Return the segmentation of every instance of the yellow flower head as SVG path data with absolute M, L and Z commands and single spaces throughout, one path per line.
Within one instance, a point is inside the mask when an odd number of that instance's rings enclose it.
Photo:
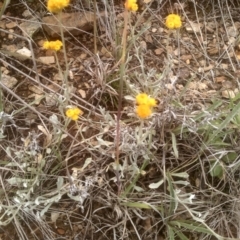
M 172 29 L 176 29 L 181 27 L 182 26 L 182 22 L 180 16 L 175 14 L 169 14 L 166 19 L 166 23 L 165 23 L 167 27 L 167 28 Z
M 141 93 L 136 96 L 136 102 L 138 105 L 136 109 L 136 114 L 137 112 L 138 117 L 144 119 L 148 117 L 152 114 L 152 108 L 156 106 L 157 104 L 155 99 L 154 98 L 150 97 L 145 93 Z
M 57 13 L 61 11 L 61 10 L 69 5 L 70 1 L 71 0 L 48 0 L 47 5 L 48 12 L 49 11 L 53 13 Z
M 83 114 L 83 111 L 76 107 L 73 107 L 66 110 L 66 116 L 72 120 L 76 121 L 79 117 L 80 116 Z
M 152 114 L 152 112 L 151 108 L 147 105 L 138 105 L 136 109 L 136 112 L 139 118 L 144 119 L 148 117 Z
M 136 12 L 138 9 L 138 7 L 137 0 L 126 0 L 125 5 L 125 9 L 129 10 L 127 11 L 132 11 Z
M 60 40 L 55 40 L 57 41 L 45 41 L 43 45 L 43 48 L 47 50 L 49 49 L 57 51 L 60 50 L 63 44 L 62 43 Z
M 150 107 L 155 107 L 156 105 L 156 100 L 154 98 L 150 97 L 145 93 L 141 93 L 137 95 L 136 98 L 136 103 L 139 105 L 148 105 Z

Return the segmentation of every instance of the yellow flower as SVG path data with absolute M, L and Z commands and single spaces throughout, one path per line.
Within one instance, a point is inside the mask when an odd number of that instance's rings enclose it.
M 71 119 L 75 121 L 83 114 L 83 111 L 76 107 L 73 107 L 66 110 L 66 116 Z
M 175 14 L 169 14 L 166 19 L 166 23 L 165 23 L 167 27 L 167 28 L 172 29 L 176 29 L 181 27 L 182 26 L 182 22 L 180 16 Z
M 136 109 L 136 114 L 137 112 L 138 117 L 144 119 L 148 117 L 152 114 L 152 112 L 151 108 L 147 105 L 138 105 Z
M 150 97 L 149 97 L 148 101 L 148 105 L 151 107 L 155 107 L 157 104 L 155 99 Z
M 138 7 L 137 0 L 126 0 L 125 5 L 125 9 L 129 10 L 127 11 L 132 11 L 136 12 L 138 9 Z
M 48 0 L 47 5 L 48 12 L 49 11 L 53 13 L 57 13 L 61 11 L 61 10 L 69 5 L 70 1 L 71 0 Z
M 156 100 L 154 98 L 150 97 L 145 93 L 141 93 L 136 96 L 136 101 L 138 105 L 149 105 L 147 106 L 152 107 L 156 106 Z
M 43 45 L 43 48 L 47 50 L 48 49 L 54 50 L 56 51 L 60 50 L 63 44 L 62 43 L 60 40 L 55 40 L 57 41 L 45 41 Z
M 150 97 L 145 93 L 141 93 L 136 96 L 136 102 L 138 105 L 136 109 L 136 114 L 137 112 L 138 117 L 144 119 L 148 117 L 152 114 L 152 108 L 156 106 L 157 104 L 155 99 L 154 98 Z

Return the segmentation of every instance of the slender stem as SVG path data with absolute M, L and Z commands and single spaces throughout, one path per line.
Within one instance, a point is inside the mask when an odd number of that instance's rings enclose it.
M 62 12 L 60 12 L 59 15 L 60 26 L 61 38 L 63 46 L 64 59 L 66 68 L 64 74 L 63 73 L 63 78 L 65 86 L 65 89 L 64 93 L 65 93 L 64 95 L 67 101 L 69 101 L 69 92 L 68 79 L 69 67 L 67 58 L 66 49 L 65 40 L 63 31 L 62 16 Z
M 120 74 L 119 91 L 118 106 L 117 117 L 116 136 L 116 161 L 115 159 L 116 167 L 116 174 L 118 186 L 118 193 L 120 194 L 121 187 L 120 183 L 119 174 L 119 159 L 120 151 L 119 147 L 120 141 L 120 122 L 121 116 L 122 102 L 123 90 L 123 86 L 125 71 L 125 64 L 126 50 L 127 34 L 128 16 L 128 12 L 125 8 L 124 17 L 124 25 L 122 41 L 122 55 L 120 61 L 121 61 L 120 68 Z
M 129 13 L 125 8 L 124 17 L 124 26 L 122 40 L 122 49 L 121 64 L 124 64 L 125 67 L 126 48 L 127 38 L 127 33 L 128 19 Z M 121 79 L 120 80 L 121 82 Z

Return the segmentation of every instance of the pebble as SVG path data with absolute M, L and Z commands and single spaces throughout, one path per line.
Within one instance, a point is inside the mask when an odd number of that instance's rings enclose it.
M 230 90 L 226 90 L 222 91 L 222 97 L 229 99 L 230 98 L 234 98 L 235 96 L 235 95 L 234 91 Z
M 11 29 L 16 27 L 17 25 L 17 23 L 15 22 L 9 22 L 11 23 L 6 23 L 6 28 Z
M 8 39 L 12 40 L 14 37 L 12 34 L 9 34 L 8 37 Z
M 13 34 L 8 34 L 8 39 L 13 39 L 14 38 Z M 10 29 L 9 32 L 12 33 L 15 31 L 12 29 Z
M 6 23 L 2 21 L 0 21 L 0 28 L 5 29 L 6 27 Z
M 80 59 L 86 59 L 87 55 L 86 53 L 82 53 L 80 56 Z
M 39 57 L 39 60 L 43 63 L 49 65 L 47 64 L 51 64 L 55 63 L 55 59 L 54 56 L 42 56 L 44 57 Z
M 31 57 L 32 55 L 31 51 L 25 47 L 24 47 L 21 49 L 17 50 L 17 54 L 18 53 L 22 55 L 27 57 Z
M 12 89 L 17 83 L 18 82 L 16 78 L 14 77 L 12 77 L 8 75 L 2 74 L 1 84 L 2 82 L 7 88 Z
M 32 14 L 27 8 L 22 14 L 23 17 L 27 18 L 32 16 Z

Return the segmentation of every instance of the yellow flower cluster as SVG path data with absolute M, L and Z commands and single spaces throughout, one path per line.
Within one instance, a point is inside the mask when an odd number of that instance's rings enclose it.
M 80 109 L 76 107 L 73 107 L 66 110 L 66 116 L 72 120 L 76 121 L 79 117 L 80 116 L 83 114 L 83 111 Z
M 43 48 L 47 50 L 49 49 L 57 51 L 60 50 L 63 45 L 61 41 L 59 40 L 55 40 L 57 41 L 45 41 L 43 45 Z
M 47 5 L 48 12 L 49 11 L 53 13 L 57 13 L 61 11 L 61 10 L 69 5 L 70 1 L 71 0 L 48 0 Z
M 152 114 L 152 108 L 156 106 L 157 104 L 155 99 L 151 97 L 144 93 L 141 93 L 136 96 L 136 101 L 137 105 L 138 105 L 136 109 L 136 114 L 137 112 L 138 117 L 144 119 L 148 117 Z
M 167 27 L 167 28 L 172 29 L 177 29 L 181 27 L 182 26 L 182 22 L 180 16 L 175 14 L 169 14 L 166 19 L 166 23 L 165 23 Z
M 125 9 L 128 9 L 126 10 L 135 12 L 139 9 L 138 8 L 137 0 L 126 0 L 125 5 Z

